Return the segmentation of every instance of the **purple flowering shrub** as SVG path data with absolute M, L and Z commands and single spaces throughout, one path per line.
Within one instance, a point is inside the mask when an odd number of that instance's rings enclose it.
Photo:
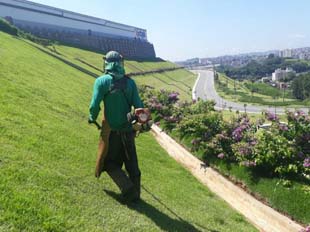
M 141 87 L 140 94 L 146 107 L 151 110 L 155 123 L 160 123 L 161 128 L 168 131 L 175 130 L 182 140 L 188 141 L 192 151 L 202 151 L 204 155 L 203 159 L 208 160 L 209 158 L 233 162 L 237 163 L 261 174 L 272 176 L 277 176 L 287 178 L 306 178 L 310 179 L 310 117 L 301 111 L 291 112 L 287 112 L 288 123 L 280 122 L 278 116 L 270 112 L 263 112 L 264 118 L 259 119 L 256 123 L 251 123 L 246 114 L 239 114 L 228 122 L 224 121 L 221 112 L 215 111 L 213 101 L 180 102 L 178 93 L 165 90 L 157 91 L 149 87 Z M 260 128 L 266 121 L 272 123 Z
M 262 170 L 263 170 L 267 173 L 264 174 L 275 175 L 282 177 L 294 176 L 298 174 L 301 170 L 299 165 L 296 159 L 296 150 L 293 145 L 291 141 L 286 138 L 278 133 L 273 132 L 265 130 L 261 130 L 256 133 L 257 144 L 254 148 L 254 153 L 252 161 L 255 161 L 257 166 Z
M 176 105 L 179 99 L 179 93 L 171 91 L 166 90 L 162 90 L 158 91 L 145 86 L 140 86 L 140 94 L 145 106 L 149 108 L 153 115 L 155 123 L 160 121 L 164 122 L 161 124 L 166 130 L 171 131 L 175 126 L 181 119 L 181 115 L 178 112 Z
M 265 115 L 266 119 L 273 122 L 278 122 L 279 120 L 278 116 L 275 114 L 271 112 L 267 111 L 266 110 Z
M 250 144 L 251 143 L 244 141 L 239 142 L 234 144 L 232 144 L 232 149 L 237 161 L 238 161 L 240 165 L 248 167 L 254 167 L 256 166 L 256 162 L 254 156 L 254 151 L 253 153 L 254 147 L 254 146 Z
M 241 162 L 245 160 L 239 158 L 236 152 L 238 150 L 237 147 L 234 151 L 234 147 L 238 146 L 239 142 L 246 141 L 251 144 L 254 140 L 250 138 L 250 134 L 253 133 L 254 126 L 250 123 L 249 119 L 246 114 L 244 114 L 232 119 L 232 121 L 228 122 L 222 122 L 224 124 L 220 133 L 213 137 L 212 141 L 208 144 L 206 152 L 207 156 L 212 154 L 216 156 L 220 159 L 228 160 L 234 162 Z M 219 155 L 223 153 L 225 156 Z
M 212 157 L 212 156 L 222 160 L 228 160 L 233 161 L 235 160 L 233 154 L 232 149 L 233 139 L 227 134 L 227 130 L 223 129 L 222 132 L 214 136 L 212 140 L 206 145 L 205 150 L 205 156 L 204 158 Z
M 289 129 L 287 133 L 287 137 L 292 140 L 294 140 L 296 148 L 302 153 L 310 155 L 310 116 L 301 111 L 298 111 L 294 112 L 287 112 L 288 123 L 288 127 Z

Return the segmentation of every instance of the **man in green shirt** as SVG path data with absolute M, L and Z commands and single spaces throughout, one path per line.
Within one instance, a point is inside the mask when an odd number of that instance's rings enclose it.
M 106 54 L 105 63 L 105 71 L 104 75 L 97 78 L 94 85 L 93 94 L 90 107 L 89 123 L 95 122 L 100 110 L 100 104 L 103 100 L 104 106 L 104 117 L 102 130 L 100 135 L 101 143 L 106 141 L 108 147 L 106 156 L 103 162 L 102 169 L 96 170 L 96 177 L 99 177 L 102 171 L 106 171 L 120 189 L 125 201 L 139 200 L 140 196 L 140 178 L 141 174 L 138 165 L 135 143 L 135 133 L 130 122 L 128 122 L 127 115 L 131 111 L 132 107 L 136 108 L 143 108 L 143 104 L 140 99 L 136 85 L 134 81 L 125 75 L 125 71 L 122 56 L 117 52 L 111 51 Z M 122 170 L 122 164 L 125 164 L 125 168 L 129 176 Z M 100 142 L 99 149 L 100 151 Z

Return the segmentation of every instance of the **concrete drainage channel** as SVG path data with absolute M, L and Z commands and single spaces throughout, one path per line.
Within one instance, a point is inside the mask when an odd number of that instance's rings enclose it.
M 159 144 L 167 151 L 170 156 L 187 169 L 202 183 L 206 186 L 213 192 L 227 202 L 232 207 L 242 214 L 255 226 L 261 231 L 284 232 L 297 232 L 304 228 L 303 227 L 285 216 L 259 201 L 239 187 L 229 181 L 211 168 L 205 167 L 204 163 L 195 157 L 189 152 L 170 137 L 157 126 L 153 124 L 152 132 Z

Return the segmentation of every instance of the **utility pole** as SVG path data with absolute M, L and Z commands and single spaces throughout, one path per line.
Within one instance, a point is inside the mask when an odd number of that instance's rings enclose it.
M 273 96 L 274 104 L 274 108 L 275 112 L 274 110 L 276 116 L 276 104 L 275 103 L 276 95 Z

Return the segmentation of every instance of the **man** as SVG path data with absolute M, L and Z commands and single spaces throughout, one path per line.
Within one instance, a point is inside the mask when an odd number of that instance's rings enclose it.
M 128 122 L 127 115 L 131 111 L 132 105 L 135 109 L 144 107 L 139 95 L 135 82 L 125 75 L 125 71 L 124 67 L 123 58 L 118 52 L 111 51 L 106 54 L 104 65 L 105 74 L 95 80 L 93 95 L 90 106 L 89 124 L 95 122 L 100 110 L 100 102 L 104 101 L 104 118 L 100 136 L 96 172 L 96 177 L 99 177 L 102 171 L 107 171 L 108 174 L 121 190 L 124 201 L 134 201 L 140 199 L 140 178 L 141 174 L 138 165 L 135 143 L 135 133 L 130 122 Z M 121 169 L 124 163 L 127 172 L 129 176 Z

